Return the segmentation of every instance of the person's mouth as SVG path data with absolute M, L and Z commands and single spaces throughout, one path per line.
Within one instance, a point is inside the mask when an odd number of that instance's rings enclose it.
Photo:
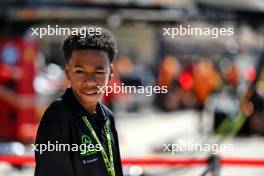
M 98 91 L 97 89 L 92 89 L 90 90 L 86 90 L 82 91 L 85 95 L 92 96 L 90 95 L 95 95 L 99 92 Z

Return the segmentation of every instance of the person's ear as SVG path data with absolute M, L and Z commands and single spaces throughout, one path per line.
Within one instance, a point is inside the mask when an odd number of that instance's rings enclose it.
M 113 64 L 111 62 L 110 66 L 109 79 L 109 81 L 112 80 L 114 72 L 113 74 Z
M 69 71 L 69 67 L 67 63 L 64 70 L 67 80 L 70 81 Z
M 71 84 L 69 72 L 69 67 L 67 63 L 64 70 L 67 82 L 67 84 L 66 82 L 67 88 L 71 88 Z

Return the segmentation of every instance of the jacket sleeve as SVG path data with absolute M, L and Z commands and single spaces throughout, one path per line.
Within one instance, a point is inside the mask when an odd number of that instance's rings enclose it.
M 106 107 L 103 105 L 104 110 L 107 116 L 109 117 L 111 125 L 111 129 L 114 137 L 115 145 L 116 143 L 117 153 L 117 167 L 115 164 L 115 168 L 117 171 L 117 176 L 123 176 L 122 164 L 121 159 L 119 144 L 118 134 L 115 126 L 114 116 L 112 112 Z
M 35 149 L 35 159 L 36 163 L 35 170 L 35 176 L 56 176 L 60 175 L 67 176 L 74 176 L 73 173 L 70 158 L 70 153 L 67 151 L 58 151 L 59 149 L 58 144 L 66 144 L 70 145 L 69 142 L 69 123 L 67 119 L 67 115 L 63 109 L 62 105 L 58 103 L 53 103 L 47 110 L 44 114 L 39 126 L 36 139 L 35 146 L 34 151 Z
M 122 164 L 121 159 L 120 151 L 119 144 L 118 136 L 116 128 L 114 126 L 113 135 L 114 136 L 116 143 L 117 150 L 118 162 L 117 160 L 118 166 L 117 168 L 118 172 L 118 176 L 121 175 L 119 176 L 123 176 Z

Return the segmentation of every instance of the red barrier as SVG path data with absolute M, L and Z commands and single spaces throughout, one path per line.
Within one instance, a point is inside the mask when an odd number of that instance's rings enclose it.
M 202 159 L 176 158 L 165 158 L 145 159 L 134 159 L 130 158 L 128 159 L 122 159 L 122 163 L 125 165 L 132 165 L 151 166 L 172 166 L 177 167 L 182 166 L 186 167 L 203 166 L 207 164 L 208 163 L 208 159 Z M 222 166 L 234 166 L 253 167 L 263 167 L 264 169 L 264 159 L 260 159 L 242 158 L 222 158 L 221 157 L 220 162 Z
M 185 158 L 187 159 L 173 158 L 148 158 L 150 159 L 143 158 L 145 159 L 137 158 L 126 158 L 121 160 L 124 165 L 132 165 L 151 166 L 183 166 L 187 167 L 200 166 L 206 165 L 208 163 L 207 159 L 191 159 Z
M 31 165 L 35 164 L 35 160 L 33 156 L 1 156 L 0 154 L 0 163 L 2 162 L 9 163 L 13 165 Z
M 177 167 L 181 166 L 188 167 L 203 166 L 207 164 L 209 160 L 200 158 L 199 159 L 185 158 L 148 158 L 150 159 L 142 158 L 125 158 L 123 159 L 122 160 L 122 164 L 125 165 L 130 165 L 151 166 L 164 166 Z M 232 166 L 251 167 L 263 167 L 264 169 L 264 159 L 239 158 L 221 158 L 220 161 L 222 166 Z M 9 163 L 15 165 L 34 165 L 35 161 L 33 156 L 0 156 L 0 163 L 2 162 Z

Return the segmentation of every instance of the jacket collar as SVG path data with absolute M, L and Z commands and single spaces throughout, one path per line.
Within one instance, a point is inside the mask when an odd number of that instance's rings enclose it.
M 62 100 L 66 106 L 66 107 L 70 109 L 70 110 L 74 115 L 75 116 L 79 118 L 83 116 L 91 117 L 92 115 L 94 118 L 94 115 L 85 110 L 86 109 L 82 106 L 74 95 L 71 88 L 68 88 L 62 96 Z M 101 118 L 103 117 L 104 121 L 107 121 L 108 119 L 105 113 L 101 104 L 99 103 L 97 103 L 96 110 L 97 115 Z

